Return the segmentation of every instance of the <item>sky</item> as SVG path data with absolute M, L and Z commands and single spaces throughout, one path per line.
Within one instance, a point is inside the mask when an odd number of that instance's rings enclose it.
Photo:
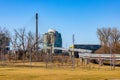
M 31 31 L 35 33 L 35 14 L 38 13 L 39 15 L 39 32 L 42 36 L 42 34 L 47 32 L 49 28 L 50 29 L 54 29 L 61 33 L 63 41 L 63 47 L 69 47 L 72 43 L 72 36 L 74 33 L 75 37 L 75 44 L 99 44 L 99 41 L 96 33 L 98 28 L 107 27 L 118 27 L 116 28 L 120 29 L 120 0 L 0 0 L 0 27 L 5 27 L 10 30 L 10 31 L 12 34 L 14 29 L 19 29 L 25 27 L 27 31 Z

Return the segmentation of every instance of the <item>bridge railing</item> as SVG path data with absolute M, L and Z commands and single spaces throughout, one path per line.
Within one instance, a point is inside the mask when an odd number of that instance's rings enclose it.
M 79 58 L 85 58 L 98 59 L 100 58 L 106 60 L 114 59 L 115 60 L 120 60 L 120 54 L 111 54 L 113 55 L 109 54 L 99 54 L 87 53 L 79 53 Z
M 84 53 L 91 53 L 93 51 L 89 50 L 83 49 L 78 49 L 74 48 L 74 49 L 63 48 L 57 47 L 52 48 L 56 50 L 57 50 L 70 51 L 74 51 Z M 52 49 L 49 47 L 47 47 L 47 49 Z

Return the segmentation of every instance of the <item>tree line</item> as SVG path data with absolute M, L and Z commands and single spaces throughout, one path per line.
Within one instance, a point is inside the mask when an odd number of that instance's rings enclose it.
M 17 60 L 18 59 L 20 59 L 24 61 L 26 58 L 30 58 L 30 56 L 36 58 L 34 59 L 38 60 L 38 56 L 39 54 L 37 53 L 40 53 L 36 51 L 36 44 L 38 43 L 39 46 L 42 42 L 42 41 L 39 34 L 38 38 L 38 42 L 36 42 L 36 35 L 32 32 L 31 31 L 27 32 L 25 28 L 15 29 L 14 28 L 12 35 L 9 30 L 5 28 L 1 28 L 0 26 L 0 52 L 1 54 L 0 59 L 5 59 L 6 53 L 8 58 L 10 61 L 12 57 L 13 58 Z M 6 50 L 9 49 L 11 50 Z M 14 54 L 11 54 L 12 53 Z

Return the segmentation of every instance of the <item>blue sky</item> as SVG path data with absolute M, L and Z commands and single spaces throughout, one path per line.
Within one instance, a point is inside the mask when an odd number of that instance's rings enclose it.
M 35 32 L 35 13 L 37 12 L 39 15 L 39 33 L 42 34 L 48 31 L 48 29 L 52 28 L 57 30 L 58 31 L 62 34 L 63 41 L 63 45 L 64 47 L 68 47 L 71 43 L 72 45 L 72 35 L 75 34 L 75 43 L 84 44 L 99 44 L 99 41 L 96 34 L 97 28 L 106 27 L 118 27 L 116 28 L 120 29 L 120 0 L 0 0 L 0 26 L 8 28 L 12 33 L 13 31 L 13 29 L 18 29 L 24 27 L 25 27 L 27 31 L 32 30 L 30 31 Z

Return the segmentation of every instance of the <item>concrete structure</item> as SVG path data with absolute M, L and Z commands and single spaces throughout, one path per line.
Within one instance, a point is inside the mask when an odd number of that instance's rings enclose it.
M 62 45 L 62 39 L 61 35 L 58 31 L 51 29 L 49 29 L 47 33 L 43 34 L 43 48 L 45 53 L 49 52 L 49 49 L 48 51 L 47 47 L 51 47 L 52 49 L 52 53 L 62 53 L 62 50 L 54 50 L 54 47 L 60 47 L 61 49 Z

